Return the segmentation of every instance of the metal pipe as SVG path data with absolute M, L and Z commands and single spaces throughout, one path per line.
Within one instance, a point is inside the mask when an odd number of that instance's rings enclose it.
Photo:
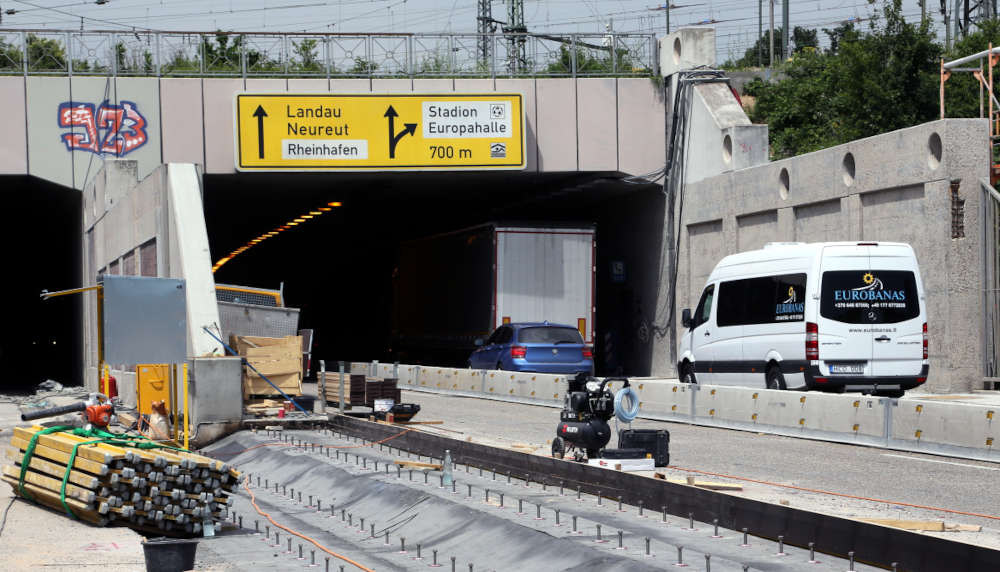
M 991 53 L 996 54 L 1000 54 L 1000 45 L 977 53 L 972 55 L 963 57 L 943 64 L 944 69 L 951 69 L 966 63 L 981 59 L 988 56 Z

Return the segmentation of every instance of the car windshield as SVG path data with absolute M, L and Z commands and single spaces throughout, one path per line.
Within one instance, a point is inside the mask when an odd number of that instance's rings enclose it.
M 520 330 L 519 335 L 519 341 L 523 343 L 537 343 L 558 344 L 562 343 L 575 344 L 583 344 L 582 338 L 579 332 L 575 329 L 562 327 L 528 327 Z

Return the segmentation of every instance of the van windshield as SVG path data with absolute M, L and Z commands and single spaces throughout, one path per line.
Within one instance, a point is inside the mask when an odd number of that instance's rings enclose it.
M 870 323 L 897 323 L 918 317 L 920 310 L 915 278 L 912 271 L 867 270 L 851 270 L 849 271 L 828 271 L 823 273 L 822 279 L 820 312 L 823 317 L 840 322 L 853 324 Z

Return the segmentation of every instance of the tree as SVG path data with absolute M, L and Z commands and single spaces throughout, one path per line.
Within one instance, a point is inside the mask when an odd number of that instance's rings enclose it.
M 379 65 L 362 57 L 354 57 L 354 66 L 348 72 L 353 75 L 369 75 L 375 72 Z
M 615 48 L 613 56 L 610 47 L 600 51 L 601 54 L 607 53 L 607 57 L 595 57 L 590 50 L 583 47 L 575 47 L 575 68 L 577 74 L 605 74 L 614 73 L 628 74 L 637 71 L 626 49 Z M 547 73 L 557 74 L 562 73 L 569 74 L 573 72 L 574 59 L 573 54 L 574 50 L 569 46 L 562 44 L 559 49 L 559 56 L 555 61 L 548 64 L 546 68 Z
M 17 46 L 0 39 L 0 70 L 21 70 L 23 66 L 23 51 Z
M 874 19 L 868 34 L 860 34 L 847 25 L 836 28 L 836 48 L 825 53 L 805 51 L 794 57 L 784 68 L 788 78 L 772 84 L 756 83 L 748 85 L 758 99 L 751 113 L 754 122 L 768 122 L 771 140 L 771 153 L 776 157 L 787 157 L 921 123 L 935 118 L 937 111 L 937 75 L 941 46 L 936 41 L 928 19 L 918 24 L 907 23 L 901 13 L 900 0 L 887 0 L 883 5 L 880 18 Z
M 770 30 L 765 30 L 760 38 L 749 48 L 745 51 L 743 56 L 735 60 L 730 60 L 721 65 L 725 69 L 745 69 L 758 67 L 758 49 L 760 53 L 760 63 L 766 67 L 770 62 Z M 792 56 L 808 49 L 818 49 L 818 30 L 796 27 L 792 29 L 791 45 Z M 782 43 L 782 28 L 778 27 L 774 29 L 775 41 L 775 65 L 779 64 L 786 60 Z
M 818 32 L 814 29 L 808 29 L 796 26 L 793 30 L 792 38 L 793 50 L 793 54 L 797 54 L 807 49 L 815 50 L 819 47 L 818 38 Z
M 317 47 L 318 41 L 313 38 L 308 38 L 297 42 L 293 42 L 293 52 L 295 53 L 294 64 L 295 71 L 310 72 L 318 72 L 323 71 L 323 64 L 319 59 L 317 55 Z
M 857 32 L 854 26 L 853 22 L 844 22 L 832 29 L 823 29 L 824 34 L 826 34 L 830 42 L 830 46 L 826 52 L 830 54 L 836 54 L 840 44 L 848 35 L 852 40 L 857 38 Z
M 43 70 L 66 70 L 66 65 L 65 48 L 57 40 L 41 38 L 33 34 L 29 34 L 26 39 L 27 47 L 29 69 L 34 71 Z

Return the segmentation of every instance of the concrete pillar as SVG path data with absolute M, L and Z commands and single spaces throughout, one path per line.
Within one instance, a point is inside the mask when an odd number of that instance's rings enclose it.
M 787 207 L 777 209 L 777 235 L 783 241 L 795 241 L 799 239 L 795 235 L 795 216 L 793 207 Z
M 845 237 L 850 240 L 863 240 L 863 212 L 860 194 L 851 194 L 841 199 L 841 208 L 845 218 Z

